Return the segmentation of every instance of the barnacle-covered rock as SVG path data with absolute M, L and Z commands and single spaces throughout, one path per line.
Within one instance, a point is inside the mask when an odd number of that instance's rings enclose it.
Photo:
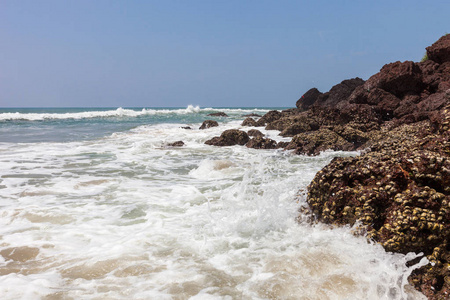
M 205 144 L 217 146 L 225 146 L 240 145 L 244 145 L 249 141 L 249 137 L 247 133 L 243 131 L 235 129 L 228 129 L 230 130 L 226 130 L 219 136 L 221 137 L 215 137 L 211 139 L 206 141 Z
M 412 252 L 423 252 L 432 263 L 415 271 L 409 281 L 431 299 L 445 299 L 445 293 L 450 291 L 450 282 L 444 280 L 450 276 L 450 205 L 450 157 L 448 152 L 449 146 L 449 135 L 435 135 L 429 122 L 424 122 L 401 126 L 387 132 L 385 136 L 371 146 L 371 151 L 357 157 L 336 158 L 318 173 L 308 188 L 307 202 L 319 221 L 336 225 L 353 224 L 358 221 L 365 228 L 368 237 L 382 244 L 387 251 L 405 253 Z
M 330 149 L 335 150 L 343 150 L 347 151 L 355 149 L 355 145 L 347 141 L 340 136 L 335 132 L 326 128 L 318 129 L 320 130 L 305 133 L 301 133 L 294 136 L 291 141 L 285 149 L 289 150 L 293 150 L 297 154 L 317 155 L 322 151 Z
M 250 148 L 261 149 L 275 149 L 279 147 L 277 147 L 277 143 L 276 141 L 269 138 L 265 138 L 261 136 L 257 136 L 249 140 L 247 144 L 246 143 L 246 147 Z

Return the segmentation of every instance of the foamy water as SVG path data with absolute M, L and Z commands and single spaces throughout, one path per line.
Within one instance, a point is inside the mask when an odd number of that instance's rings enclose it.
M 221 126 L 199 131 L 200 122 L 180 123 L 176 121 L 137 126 L 93 139 L 56 142 L 0 143 L 0 299 L 422 299 L 421 295 L 408 287 L 406 278 L 415 267 L 406 267 L 406 262 L 416 257 L 413 253 L 406 255 L 386 253 L 381 246 L 367 242 L 365 238 L 352 236 L 351 229 L 297 222 L 298 208 L 306 202 L 302 192 L 317 172 L 335 156 L 357 155 L 357 153 L 326 152 L 316 157 L 299 156 L 279 150 L 255 150 L 240 146 L 218 147 L 204 145 L 204 141 L 230 128 L 251 129 L 240 127 L 242 110 L 234 110 L 230 119 L 221 121 Z M 258 128 L 272 138 L 283 140 L 276 132 Z M 184 147 L 168 147 L 167 143 L 184 140 Z M 193 130 L 181 129 L 187 125 L 192 126 Z

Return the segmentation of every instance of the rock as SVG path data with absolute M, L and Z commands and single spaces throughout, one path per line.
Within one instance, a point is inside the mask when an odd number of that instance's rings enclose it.
M 450 159 L 449 155 L 450 143 L 449 135 L 443 136 L 433 135 L 431 125 L 426 121 L 409 125 L 403 125 L 383 135 L 383 139 L 371 147 L 373 150 L 358 157 L 333 159 L 330 164 L 318 172 L 308 188 L 307 201 L 312 211 L 319 221 L 337 225 L 361 223 L 369 238 L 381 243 L 387 251 L 404 253 L 413 252 L 424 252 L 428 259 L 435 263 L 434 267 L 430 265 L 415 270 L 409 281 L 431 299 L 444 299 L 444 292 L 450 291 L 450 282 L 446 282 L 444 278 L 450 276 L 450 270 L 446 267 L 450 262 L 450 200 Z M 442 117 L 449 112 L 444 109 Z
M 299 123 L 295 123 L 293 124 L 288 126 L 281 131 L 279 135 L 285 137 L 291 137 L 297 135 L 297 134 L 309 131 L 312 129 L 310 125 L 311 124 Z
M 445 62 L 450 62 L 450 35 L 448 33 L 440 38 L 440 39 L 430 46 L 426 48 L 427 55 L 429 60 L 431 60 L 439 64 L 441 64 Z
M 243 115 L 243 117 L 261 117 L 261 115 L 254 113 L 249 114 Z
M 369 134 L 351 126 L 351 124 L 345 124 L 347 125 L 343 125 L 335 126 L 332 130 L 336 133 L 343 138 L 348 142 L 353 144 L 355 149 L 357 149 L 364 145 L 369 139 Z
M 400 98 L 408 94 L 420 94 L 421 92 L 426 86 L 422 80 L 422 71 L 418 64 L 411 61 L 400 62 L 398 61 L 383 66 L 379 73 L 376 74 L 369 78 L 364 85 L 364 88 L 369 91 L 374 88 L 380 88 Z
M 192 128 L 188 126 L 185 126 L 181 127 L 182 129 L 191 130 Z
M 319 96 L 323 94 L 316 88 L 313 88 L 309 90 L 296 102 L 296 107 L 302 110 L 305 110 L 312 106 Z
M 432 94 L 428 97 L 417 104 L 417 109 L 420 111 L 425 111 L 429 112 L 438 110 L 442 108 L 446 103 L 450 102 L 450 97 L 445 94 L 447 93 L 443 92 L 439 92 L 439 93 Z
M 252 129 L 247 132 L 249 136 L 258 137 L 262 137 L 264 136 L 260 131 L 255 129 Z
M 308 114 L 302 113 L 297 115 L 289 115 L 285 117 L 280 118 L 268 124 L 265 128 L 267 130 L 276 130 L 281 131 L 280 136 L 293 136 L 299 133 L 309 131 L 314 129 L 318 129 L 319 126 L 316 122 L 315 117 L 310 117 Z
M 199 128 L 200 129 L 206 129 L 211 127 L 215 127 L 219 126 L 218 122 L 213 120 L 205 120 Z
M 374 107 L 374 111 L 378 113 L 382 119 L 386 121 L 394 118 L 394 110 L 399 106 L 401 101 L 399 98 L 392 94 L 379 88 L 375 88 L 368 90 L 364 89 L 361 85 L 360 87 L 356 88 L 353 93 L 349 96 L 348 102 L 352 104 L 367 104 Z
M 175 141 L 177 142 L 169 143 L 168 146 L 171 147 L 180 147 L 184 145 L 184 142 L 182 141 Z
M 286 117 L 300 114 L 303 110 L 298 108 L 289 108 L 291 109 L 286 109 L 281 111 L 282 115 L 282 117 Z
M 270 123 L 279 119 L 282 117 L 282 113 L 276 110 L 271 110 L 262 117 L 256 122 L 256 126 L 263 126 L 267 124 L 268 123 Z
M 261 149 L 276 149 L 277 147 L 277 142 L 271 139 L 262 137 L 261 136 L 257 136 L 257 137 L 250 139 L 246 145 L 246 147 L 250 148 Z
M 450 131 L 450 104 L 446 106 L 446 107 L 439 111 L 433 112 L 430 116 L 431 125 L 433 130 L 433 132 L 437 132 L 443 134 L 448 134 Z
M 288 150 L 294 150 L 294 153 L 299 154 L 314 155 L 318 155 L 320 152 L 331 149 L 332 150 L 341 150 L 348 151 L 356 149 L 355 145 L 348 142 L 336 133 L 335 132 L 325 128 L 318 129 L 320 130 L 305 133 L 301 133 L 294 136 L 291 141 L 285 149 Z
M 235 129 L 228 129 L 230 130 L 225 130 L 221 135 L 220 137 L 215 137 L 210 140 L 206 140 L 205 144 L 217 146 L 225 146 L 240 145 L 244 145 L 249 141 L 249 137 L 247 133 L 243 131 Z
M 325 106 L 328 107 L 332 107 L 336 106 L 339 102 L 347 100 L 348 98 L 357 87 L 363 85 L 365 81 L 358 77 L 351 79 L 345 80 L 338 84 L 332 87 L 329 92 L 326 93 L 319 96 L 314 104 L 315 105 Z
M 222 112 L 218 112 L 216 113 L 211 113 L 207 115 L 209 116 L 224 117 L 228 117 L 228 115 L 226 113 Z
M 252 118 L 251 117 L 247 117 L 241 124 L 241 126 L 247 126 L 252 127 L 257 126 L 257 122 Z

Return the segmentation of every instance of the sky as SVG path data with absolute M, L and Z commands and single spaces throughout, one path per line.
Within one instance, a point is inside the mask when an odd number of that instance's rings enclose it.
M 0 107 L 185 107 L 190 104 L 205 107 L 293 107 L 302 94 L 314 86 L 324 93 L 343 80 L 356 77 L 366 80 L 386 63 L 409 60 L 420 61 L 425 53 L 425 48 L 450 31 L 450 1 L 381 0 L 375 1 L 330 1 L 202 0 L 116 1 L 94 0 L 0 0 Z

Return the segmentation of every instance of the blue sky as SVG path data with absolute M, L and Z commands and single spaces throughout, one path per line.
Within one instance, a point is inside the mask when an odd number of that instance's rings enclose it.
M 444 34 L 450 32 L 450 1 L 265 1 L 194 1 L 148 1 L 18 0 L 0 0 L 0 107 L 184 107 L 190 104 L 204 107 L 237 106 L 255 107 L 274 106 L 292 107 L 300 96 L 313 86 L 324 92 L 344 79 L 360 77 L 366 80 L 386 63 L 407 60 L 420 61 L 427 47 Z

